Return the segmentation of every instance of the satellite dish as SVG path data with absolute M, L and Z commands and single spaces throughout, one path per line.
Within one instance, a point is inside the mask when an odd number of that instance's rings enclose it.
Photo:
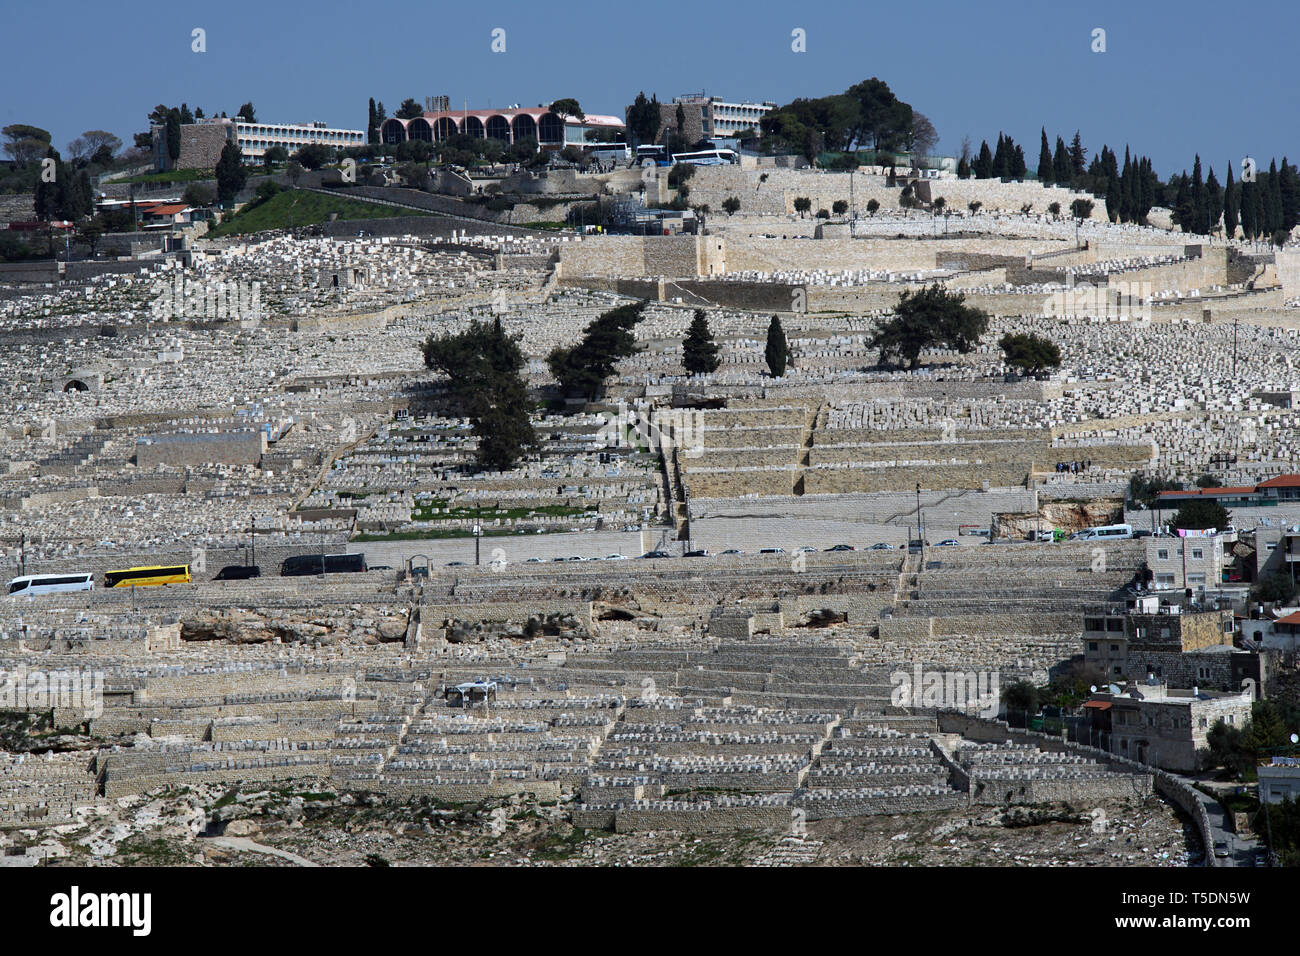
M 1090 688 L 1090 692 L 1095 693 L 1097 692 L 1097 688 L 1096 685 L 1091 685 Z
M 1300 736 L 1294 733 L 1290 735 L 1290 739 L 1293 744 L 1300 743 Z
M 1119 696 L 1122 692 L 1122 688 L 1117 684 L 1113 683 L 1108 686 L 1108 691 L 1113 695 Z

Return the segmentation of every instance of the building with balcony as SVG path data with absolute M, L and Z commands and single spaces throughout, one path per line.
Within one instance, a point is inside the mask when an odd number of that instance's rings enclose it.
M 179 158 L 173 163 L 166 149 L 165 127 L 158 125 L 152 127 L 154 165 L 160 171 L 175 169 L 214 169 L 226 142 L 234 142 L 239 148 L 245 162 L 260 161 L 268 149 L 280 145 L 291 155 L 304 146 L 320 145 L 332 148 L 345 148 L 366 145 L 365 131 L 333 128 L 322 122 L 298 124 L 252 123 L 239 119 L 215 117 L 180 126 L 181 146 Z

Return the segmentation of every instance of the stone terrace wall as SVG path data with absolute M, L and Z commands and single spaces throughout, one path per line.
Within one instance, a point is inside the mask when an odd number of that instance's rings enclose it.
M 691 200 L 720 210 L 727 197 L 740 199 L 742 212 L 770 215 L 787 215 L 794 212 L 793 202 L 796 197 L 805 196 L 812 200 L 812 210 L 831 209 L 836 200 L 850 201 L 850 174 L 846 172 L 826 172 L 813 170 L 749 169 L 736 166 L 698 168 L 690 182 Z M 949 208 L 964 210 L 971 201 L 981 201 L 984 211 L 1001 210 L 1018 212 L 1025 203 L 1032 203 L 1036 212 L 1046 212 L 1049 203 L 1060 202 L 1064 214 L 1074 199 L 1089 195 L 1058 187 L 1044 187 L 1035 181 L 1003 183 L 999 180 L 935 180 L 929 183 L 932 196 L 945 198 Z M 852 199 L 861 210 L 873 198 L 885 209 L 898 209 L 901 187 L 889 188 L 885 177 L 853 174 Z M 1104 203 L 1096 202 L 1092 214 L 1093 219 L 1105 219 Z M 767 175 L 766 182 L 759 182 L 763 174 Z
M 1213 829 L 1201 799 L 1184 778 L 1103 750 L 1034 731 L 1011 728 L 1003 721 L 992 721 L 953 711 L 943 711 L 938 714 L 940 729 L 946 733 L 957 733 L 968 739 L 979 741 L 1010 741 L 1031 745 L 1045 751 L 1080 754 L 1127 772 L 1151 775 L 1156 790 L 1177 805 L 1193 819 L 1205 849 L 1206 866 L 1219 866 L 1212 851 Z

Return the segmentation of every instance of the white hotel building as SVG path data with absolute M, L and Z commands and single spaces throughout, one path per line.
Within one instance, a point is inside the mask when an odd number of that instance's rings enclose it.
M 675 97 L 673 103 L 692 104 L 702 106 L 704 134 L 708 138 L 733 136 L 738 131 L 751 128 L 756 132 L 761 132 L 760 123 L 762 117 L 776 108 L 777 104 L 771 101 L 757 102 L 728 102 L 719 97 L 701 93 Z
M 366 142 L 366 131 L 333 128 L 324 123 L 297 124 L 251 123 L 236 118 L 233 122 L 236 143 L 245 159 L 260 159 L 268 149 L 274 146 L 282 146 L 291 154 L 304 146 L 316 144 L 336 148 L 363 146 Z

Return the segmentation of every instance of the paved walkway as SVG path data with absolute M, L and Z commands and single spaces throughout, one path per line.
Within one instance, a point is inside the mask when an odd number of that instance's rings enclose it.
M 304 867 L 319 867 L 320 864 L 293 853 L 261 844 L 247 838 L 239 837 L 212 837 L 204 839 L 215 845 L 238 851 L 259 853 L 274 856 Z

